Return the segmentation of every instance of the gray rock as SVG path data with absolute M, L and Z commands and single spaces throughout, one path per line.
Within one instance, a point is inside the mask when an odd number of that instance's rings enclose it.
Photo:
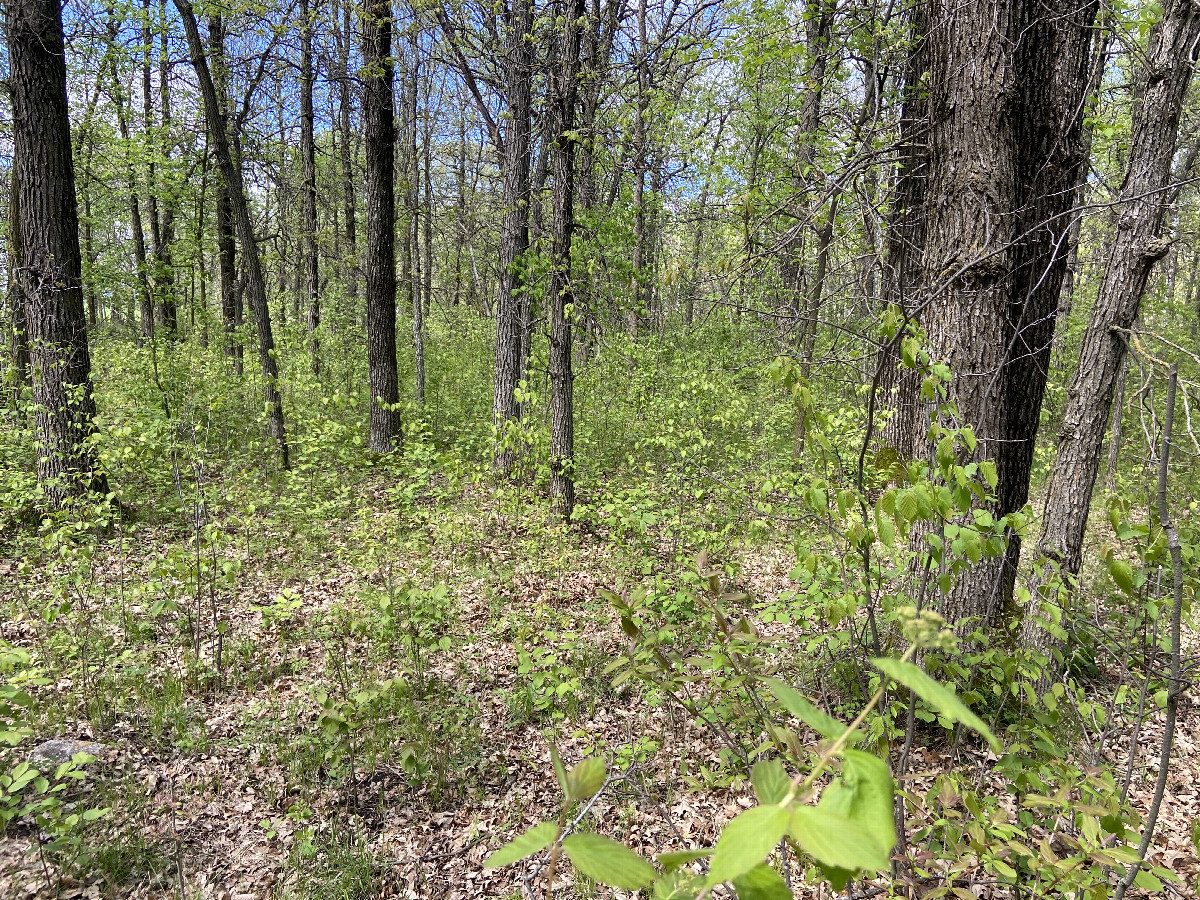
M 30 752 L 28 759 L 30 765 L 38 769 L 54 768 L 70 760 L 75 753 L 87 753 L 94 756 L 99 756 L 106 748 L 101 744 L 69 739 L 53 739 L 41 743 Z

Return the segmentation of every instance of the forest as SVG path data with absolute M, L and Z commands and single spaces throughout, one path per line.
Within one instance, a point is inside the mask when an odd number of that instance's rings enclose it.
M 961 900 L 1195 898 L 1200 890 L 1200 720 L 1195 699 L 1200 527 L 1200 1 L 1159 0 L 4 0 L 0 31 L 0 897 L 16 900 L 367 900 L 371 898 Z

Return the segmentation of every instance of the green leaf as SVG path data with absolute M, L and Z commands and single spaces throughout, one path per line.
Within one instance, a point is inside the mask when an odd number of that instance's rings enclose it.
M 663 867 L 664 871 L 670 872 L 696 860 L 712 856 L 713 848 L 705 848 L 696 850 L 676 851 L 661 853 L 656 858 L 658 863 Z
M 984 722 L 964 704 L 951 689 L 938 683 L 915 664 L 897 659 L 883 658 L 873 658 L 872 664 L 894 680 L 909 688 L 933 707 L 944 717 L 954 722 L 959 722 L 985 737 L 994 751 L 998 751 L 1003 746 Z
M 550 749 L 553 768 L 560 787 L 566 797 L 569 797 L 569 792 L 566 771 L 561 759 L 555 746 L 552 743 Z
M 787 831 L 790 816 L 787 809 L 776 805 L 755 806 L 743 812 L 726 826 L 717 843 L 708 878 L 709 886 L 734 879 L 744 874 L 762 862 Z
M 792 894 L 779 874 L 763 863 L 743 875 L 732 880 L 739 900 L 792 900 Z
M 1134 884 L 1138 887 L 1155 893 L 1159 893 L 1163 891 L 1164 887 L 1160 879 L 1150 872 L 1145 870 L 1139 870 L 1134 879 Z
M 606 776 L 606 763 L 604 759 L 599 757 L 592 757 L 582 761 L 571 769 L 566 776 L 566 794 L 569 800 L 587 800 L 594 796 L 604 784 Z
M 844 724 L 819 709 L 798 692 L 776 677 L 765 679 L 769 690 L 790 713 L 827 738 L 834 739 L 842 735 L 847 728 Z
M 794 809 L 791 817 L 790 832 L 802 848 L 824 865 L 853 870 L 861 869 L 876 871 L 886 868 L 889 862 L 888 853 L 876 840 L 871 832 L 856 821 L 827 809 L 801 806 Z
M 1113 580 L 1125 594 L 1132 596 L 1135 590 L 1131 566 L 1123 560 L 1109 557 L 1107 564 L 1108 571 Z
M 751 781 L 756 795 L 761 805 L 777 804 L 787 795 L 791 782 L 781 762 L 777 759 L 759 761 L 751 769 Z
M 1194 848 L 1200 853 L 1200 819 L 1194 819 L 1191 824 L 1191 840 Z
M 494 852 L 485 860 L 484 868 L 489 869 L 509 865 L 533 855 L 551 844 L 557 836 L 557 824 L 550 822 L 542 822 Z
M 886 763 L 876 755 L 848 749 L 844 754 L 841 777 L 833 782 L 823 792 L 817 807 L 846 817 L 866 830 L 885 852 L 890 853 L 896 842 L 894 822 L 894 783 Z
M 579 872 L 605 885 L 630 890 L 637 890 L 649 884 L 657 876 L 654 868 L 643 858 L 625 846 L 607 837 L 590 833 L 580 833 L 571 835 L 562 841 L 563 849 Z

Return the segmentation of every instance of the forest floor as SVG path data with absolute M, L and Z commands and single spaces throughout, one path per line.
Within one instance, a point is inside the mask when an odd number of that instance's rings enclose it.
M 133 662 L 96 660 L 93 714 L 64 700 L 65 715 L 35 739 L 66 737 L 100 742 L 106 748 L 91 768 L 90 790 L 113 811 L 104 819 L 86 871 L 44 864 L 28 829 L 0 842 L 0 898 L 186 897 L 225 900 L 276 897 L 517 898 L 525 865 L 483 871 L 487 853 L 560 808 L 548 750 L 552 738 L 568 765 L 589 754 L 605 754 L 625 771 L 592 805 L 594 827 L 646 853 L 711 845 L 724 823 L 752 803 L 749 786 L 683 788 L 684 781 L 719 769 L 720 743 L 636 690 L 613 691 L 601 669 L 627 642 L 597 589 L 635 582 L 642 575 L 608 535 L 546 528 L 536 507 L 514 517 L 485 486 L 465 488 L 455 504 L 402 529 L 381 488 L 360 494 L 318 533 L 268 516 L 254 545 L 237 540 L 238 524 L 222 554 L 242 561 L 236 587 L 209 595 L 222 627 L 200 631 L 198 652 L 160 627 L 146 634 Z M 1186 703 L 1181 716 L 1169 786 L 1151 858 L 1194 886 L 1200 869 L 1190 838 L 1191 823 L 1200 817 L 1200 716 Z M 188 530 L 160 524 L 140 528 L 97 553 L 92 595 L 124 598 L 132 585 L 165 579 L 155 563 L 189 542 Z M 11 618 L 0 618 L 0 636 L 17 645 L 39 646 L 50 627 L 17 597 L 18 560 L 0 555 L 0 599 Z M 739 586 L 765 597 L 789 588 L 790 551 L 766 546 L 739 552 Z M 398 629 L 381 650 L 378 598 L 409 582 L 448 587 L 419 595 L 420 630 Z M 947 766 L 972 767 L 1002 796 L 1006 785 L 968 751 L 952 759 L 945 745 L 917 747 L 907 788 L 927 789 Z M 1131 797 L 1142 810 L 1152 793 L 1162 714 L 1145 727 Z M 350 704 L 342 739 L 321 731 L 325 695 Z M 608 896 L 563 868 L 561 897 Z M 792 859 L 791 878 L 797 897 L 821 897 Z M 1129 749 L 1118 734 L 1103 755 L 1119 769 Z M 62 678 L 49 689 L 77 697 L 82 687 Z M 404 698 L 395 700 L 387 679 L 405 677 Z M 210 675 L 199 687 L 193 676 L 208 655 Z M 96 617 L 92 627 L 116 629 L 115 618 Z M 223 652 L 221 671 L 211 674 L 215 646 Z M 670 548 L 662 548 L 661 566 L 674 565 Z M 984 884 L 971 889 L 976 898 L 993 896 Z M 1170 887 L 1174 896 L 1195 896 L 1188 887 Z M 860 881 L 851 896 L 874 894 Z M 195 620 L 208 615 L 203 596 Z M 147 612 L 134 596 L 132 612 Z

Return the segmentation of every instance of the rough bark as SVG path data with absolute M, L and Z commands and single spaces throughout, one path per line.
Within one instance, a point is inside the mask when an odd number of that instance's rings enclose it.
M 301 20 L 301 79 L 300 150 L 303 180 L 302 193 L 302 245 L 307 323 L 312 370 L 315 375 L 320 373 L 319 339 L 316 332 L 320 324 L 320 302 L 318 287 L 317 208 L 316 170 L 314 124 L 313 91 L 314 77 L 312 47 L 312 18 L 308 0 L 300 0 L 299 13 Z
M 561 54 L 552 77 L 558 132 L 551 149 L 553 170 L 553 206 L 550 293 L 551 460 L 551 495 L 559 513 L 565 520 L 570 521 L 575 499 L 574 460 L 572 343 L 572 240 L 574 225 L 574 170 L 576 139 L 574 132 L 578 92 L 581 34 L 580 22 L 586 11 L 584 0 L 565 0 Z M 589 30 L 596 25 L 590 21 L 586 26 Z
M 896 182 L 887 233 L 887 250 L 883 270 L 885 299 L 905 316 L 916 317 L 924 278 L 922 259 L 925 241 L 925 201 L 928 173 L 929 107 L 924 80 L 929 66 L 928 36 L 930 11 L 923 2 L 911 7 L 909 26 L 909 51 L 904 74 Z M 903 460 L 913 459 L 917 451 L 914 439 L 919 435 L 919 422 L 923 406 L 920 396 L 920 375 L 915 370 L 901 367 L 897 346 L 888 345 L 881 351 L 879 388 L 883 405 L 891 409 L 891 415 L 882 432 L 882 444 L 894 448 Z
M 260 256 L 251 218 L 240 166 L 235 163 L 223 112 L 211 74 L 192 5 L 188 0 L 174 0 L 183 21 L 193 65 L 202 95 L 209 134 L 224 181 L 227 187 L 245 275 L 244 285 L 258 332 L 259 356 L 271 433 L 276 442 L 281 467 L 286 469 L 290 466 L 282 400 L 279 388 L 279 374 Z
M 90 443 L 96 410 L 93 394 L 82 287 L 81 259 L 66 81 L 64 37 L 60 7 L 56 0 L 10 0 L 6 9 L 15 160 L 23 263 L 19 283 L 25 308 L 33 376 L 38 480 L 51 504 L 57 507 L 90 490 L 102 491 L 107 488 Z
M 1167 0 L 1162 18 L 1152 30 L 1145 63 L 1144 86 L 1134 110 L 1127 171 L 1113 215 L 1114 233 L 1108 248 L 1105 270 L 1069 389 L 1052 474 L 1047 492 L 1039 549 L 1059 562 L 1066 575 L 1078 574 L 1091 497 L 1118 375 L 1127 352 L 1126 337 L 1137 316 L 1151 268 L 1170 246 L 1159 236 L 1166 208 L 1183 100 L 1192 77 L 1200 34 L 1200 5 L 1190 0 Z
M 365 131 L 367 248 L 364 263 L 366 287 L 368 362 L 368 380 L 370 392 L 369 448 L 384 453 L 400 448 L 402 440 L 401 417 L 395 406 L 399 403 L 396 352 L 396 312 L 394 158 L 395 132 L 393 85 L 394 69 L 391 54 L 391 0 L 373 0 L 363 11 L 363 114 Z
M 509 119 L 503 142 L 503 171 L 502 204 L 504 214 L 501 226 L 499 256 L 499 286 L 496 308 L 496 338 L 493 419 L 499 438 L 494 455 L 494 468 L 501 477 L 509 477 L 514 459 L 512 451 L 504 446 L 503 431 L 521 415 L 514 393 L 520 376 L 519 362 L 521 341 L 520 296 L 525 284 L 521 269 L 529 243 L 528 217 L 530 153 L 532 52 L 529 37 L 532 27 L 531 0 L 512 0 L 510 14 L 505 78 Z
M 219 167 L 216 173 L 215 206 L 216 241 L 221 312 L 226 338 L 225 343 L 226 355 L 233 361 L 235 375 L 243 375 L 244 350 L 237 334 L 243 323 L 242 295 L 238 287 L 235 234 L 229 187 Z M 211 61 L 223 129 L 227 134 L 230 122 L 228 111 L 227 82 L 224 41 L 224 22 L 220 16 L 212 16 L 207 20 Z
M 18 410 L 23 390 L 29 385 L 30 362 L 25 304 L 20 280 L 23 267 L 20 215 L 20 192 L 17 178 L 19 166 L 14 162 L 11 176 L 9 202 L 8 265 L 8 278 L 7 301 L 9 308 L 10 336 L 10 373 L 13 407 Z
M 340 134 L 339 156 L 341 168 L 346 248 L 347 294 L 353 307 L 358 298 L 357 205 L 353 166 L 353 147 L 351 127 L 352 104 L 350 87 L 349 60 L 352 30 L 351 17 L 351 3 L 347 0 L 341 5 L 343 19 L 340 31 L 335 28 L 338 58 L 338 126 Z
M 924 283 L 928 294 L 921 318 L 932 358 L 947 361 L 955 374 L 950 393 L 962 421 L 972 424 L 979 441 L 975 456 L 995 460 L 1000 481 L 992 513 L 1000 517 L 1024 505 L 1057 304 L 1066 257 L 1065 236 L 1081 159 L 1080 140 L 1094 6 L 1079 7 L 1064 0 L 1039 5 L 1031 0 L 992 0 L 971 4 L 933 3 L 928 41 L 930 65 L 930 148 L 925 203 Z M 971 616 L 990 623 L 1011 590 L 1018 546 L 1014 540 L 1007 557 L 987 558 L 959 580 L 943 604 L 948 620 Z M 918 457 L 931 455 L 923 421 L 913 421 L 910 439 Z

